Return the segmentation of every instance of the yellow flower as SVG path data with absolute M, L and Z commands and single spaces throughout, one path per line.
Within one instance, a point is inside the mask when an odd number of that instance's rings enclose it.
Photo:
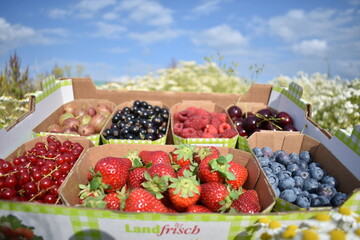
M 342 231 L 339 229 L 335 229 L 329 232 L 330 238 L 330 240 L 346 240 L 346 234 Z

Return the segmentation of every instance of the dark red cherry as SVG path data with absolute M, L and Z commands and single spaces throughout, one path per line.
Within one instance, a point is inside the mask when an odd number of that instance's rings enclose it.
M 242 116 L 242 112 L 241 108 L 235 105 L 234 105 L 230 107 L 229 107 L 227 111 L 231 119 L 241 118 L 240 117 Z
M 289 124 L 293 124 L 293 120 L 291 116 L 288 113 L 284 112 L 279 112 L 276 116 L 276 118 L 280 118 L 279 119 L 278 121 L 279 125 L 284 126 Z

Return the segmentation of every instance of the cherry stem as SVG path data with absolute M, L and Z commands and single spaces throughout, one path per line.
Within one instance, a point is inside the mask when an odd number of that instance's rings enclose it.
M 282 130 L 282 128 L 273 122 L 271 121 L 277 121 L 281 119 L 282 118 L 278 118 L 272 117 L 266 118 L 266 117 L 259 113 L 256 113 L 255 116 L 261 119 L 262 119 L 260 123 L 264 121 L 266 121 L 271 122 L 269 123 L 273 125 L 277 128 L 281 130 Z

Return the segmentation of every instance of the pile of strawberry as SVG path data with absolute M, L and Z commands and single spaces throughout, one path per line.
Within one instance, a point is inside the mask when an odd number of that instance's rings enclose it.
M 174 134 L 175 134 L 183 138 L 232 138 L 239 134 L 238 133 L 237 130 L 232 127 L 229 123 L 228 118 L 226 113 L 209 112 L 203 109 L 195 107 L 190 107 L 186 109 L 175 113 L 174 112 L 173 119 L 174 120 L 173 127 Z
M 160 150 L 145 150 L 132 152 L 123 157 L 107 157 L 100 159 L 90 171 L 88 177 L 89 181 L 87 185 L 80 185 L 79 206 L 110 209 L 127 212 L 196 213 L 204 212 L 209 213 L 215 212 L 228 213 L 256 213 L 261 210 L 258 196 L 256 190 L 246 190 L 242 188 L 249 175 L 246 168 L 233 160 L 233 154 L 221 155 L 217 147 L 209 146 L 195 146 L 187 144 L 176 145 L 170 153 Z

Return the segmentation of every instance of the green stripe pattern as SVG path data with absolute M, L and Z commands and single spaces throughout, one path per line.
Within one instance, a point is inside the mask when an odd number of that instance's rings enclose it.
M 347 146 L 354 151 L 358 155 L 360 155 L 360 125 L 357 125 L 349 136 L 346 131 L 342 130 L 340 130 L 335 133 L 335 136 Z
M 273 87 L 272 90 L 278 92 L 282 94 L 288 98 L 303 110 L 306 110 L 306 105 L 307 105 L 301 98 L 303 91 L 302 87 L 295 83 L 296 82 L 292 82 L 289 84 L 289 88 L 287 89 L 280 87 Z
M 177 145 L 183 144 L 202 145 L 209 145 L 222 147 L 226 147 L 235 148 L 238 140 L 238 136 L 236 136 L 230 139 L 228 138 L 183 138 L 178 136 L 174 134 L 173 136 L 174 144 Z
M 61 80 L 57 80 L 54 75 L 50 75 L 42 81 L 42 91 L 37 91 L 34 93 L 33 94 L 36 98 L 36 103 L 37 103 L 44 99 L 52 93 L 56 91 L 58 89 L 65 86 L 72 86 L 72 81 L 71 79 Z

